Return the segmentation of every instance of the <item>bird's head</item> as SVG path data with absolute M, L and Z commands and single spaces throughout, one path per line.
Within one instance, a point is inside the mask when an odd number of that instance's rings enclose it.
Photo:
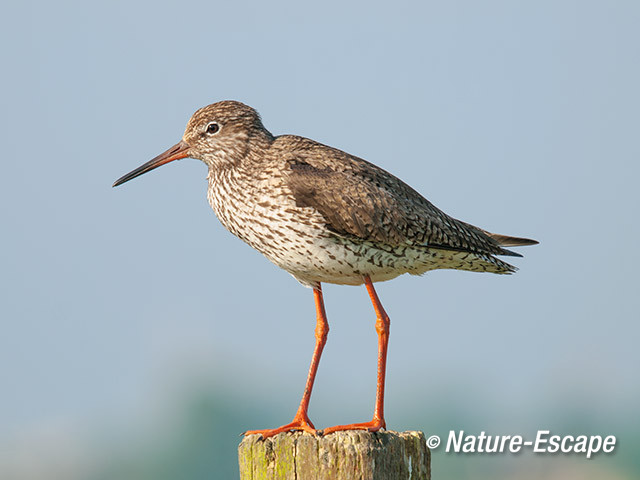
M 161 154 L 120 178 L 114 183 L 114 187 L 172 161 L 188 157 L 198 159 L 208 165 L 210 169 L 216 169 L 239 161 L 247 155 L 252 148 L 259 148 L 271 142 L 274 138 L 263 126 L 259 115 L 256 110 L 240 102 L 234 101 L 222 101 L 202 108 L 195 112 L 189 121 L 181 141 Z

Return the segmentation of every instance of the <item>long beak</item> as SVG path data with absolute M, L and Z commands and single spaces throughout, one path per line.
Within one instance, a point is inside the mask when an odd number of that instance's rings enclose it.
M 132 179 L 148 172 L 160 166 L 175 160 L 181 159 L 189 156 L 189 145 L 183 141 L 181 141 L 161 154 L 115 181 L 113 187 L 118 186 Z

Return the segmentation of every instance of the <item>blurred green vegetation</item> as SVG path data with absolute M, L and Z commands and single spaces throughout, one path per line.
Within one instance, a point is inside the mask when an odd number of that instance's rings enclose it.
M 434 478 L 445 479 L 472 478 L 476 479 L 583 478 L 632 479 L 640 477 L 640 462 L 636 453 L 640 447 L 638 419 L 613 420 L 607 425 L 593 421 L 592 412 L 570 409 L 554 412 L 545 425 L 534 426 L 530 431 L 514 431 L 505 426 L 487 426 L 481 412 L 462 412 L 450 403 L 443 402 L 427 410 L 409 407 L 396 410 L 392 427 L 397 430 L 416 429 L 424 431 L 428 435 L 437 434 L 444 440 L 439 448 L 433 451 L 432 468 Z M 237 449 L 243 429 L 264 426 L 274 426 L 282 422 L 287 414 L 283 408 L 263 398 L 237 398 L 222 390 L 211 386 L 193 389 L 179 404 L 173 406 L 156 420 L 157 433 L 143 432 L 138 439 L 124 440 L 103 447 L 104 456 L 94 466 L 86 480 L 165 480 L 181 478 L 193 480 L 232 479 L 237 478 Z M 533 437 L 538 428 L 549 429 L 558 434 L 584 434 L 617 435 L 617 446 L 614 454 L 600 454 L 589 460 L 579 455 L 493 454 L 495 455 L 444 453 L 444 446 L 449 430 L 463 430 L 477 435 L 483 429 L 489 434 L 520 434 Z M 535 418 L 547 416 L 537 412 Z

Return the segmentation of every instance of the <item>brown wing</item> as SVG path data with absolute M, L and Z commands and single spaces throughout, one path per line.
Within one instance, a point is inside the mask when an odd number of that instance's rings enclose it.
M 323 145 L 316 144 L 318 148 L 308 148 L 298 151 L 297 157 L 288 159 L 289 170 L 288 185 L 300 207 L 313 207 L 325 218 L 328 228 L 337 234 L 394 246 L 407 245 L 421 245 L 438 248 L 487 254 L 521 256 L 501 247 L 501 238 L 512 238 L 490 234 L 478 228 L 448 216 L 395 176 L 366 161 Z

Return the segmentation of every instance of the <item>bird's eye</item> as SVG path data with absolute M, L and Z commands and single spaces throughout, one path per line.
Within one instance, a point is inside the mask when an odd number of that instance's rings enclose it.
M 217 123 L 213 122 L 211 123 L 209 123 L 206 128 L 206 132 L 209 134 L 213 134 L 217 133 L 220 129 L 219 125 Z

